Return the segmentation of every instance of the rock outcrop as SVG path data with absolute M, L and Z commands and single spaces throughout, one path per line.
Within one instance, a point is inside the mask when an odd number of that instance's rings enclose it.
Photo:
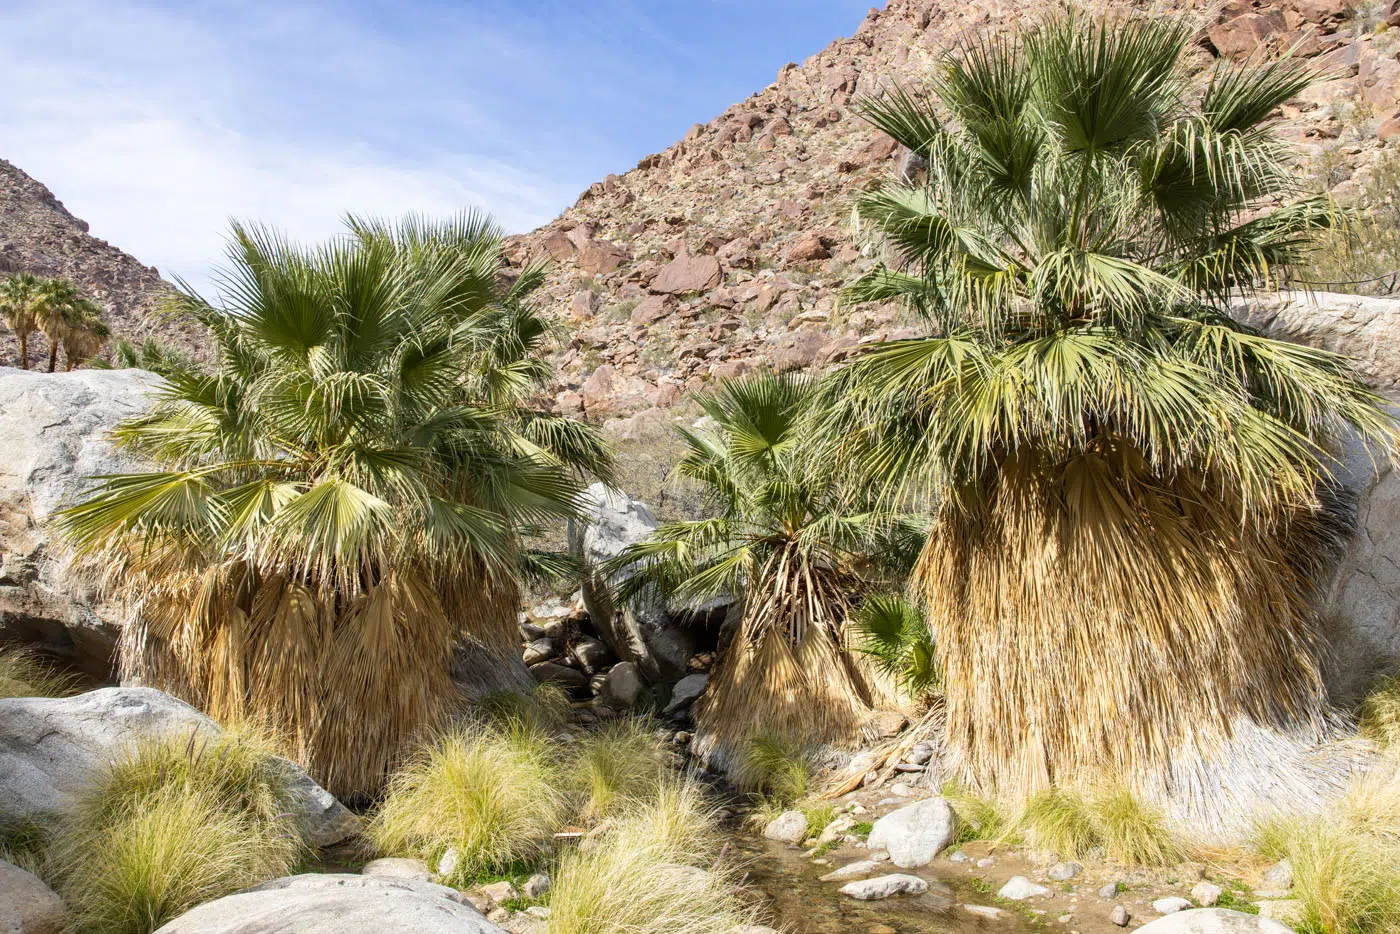
M 388 930 L 413 934 L 505 934 L 452 889 L 431 883 L 400 878 L 338 874 L 307 874 L 283 878 L 201 905 L 159 928 L 156 934 L 382 934 Z
M 11 163 L 0 159 L 0 277 L 24 271 L 43 277 L 61 277 L 75 282 L 86 296 L 98 304 L 116 336 L 138 341 L 150 335 L 199 354 L 202 341 L 198 327 L 189 322 L 173 321 L 155 313 L 172 288 L 153 267 L 146 266 L 128 254 L 89 233 L 89 224 L 73 216 L 48 188 Z M 0 365 L 18 365 L 18 348 L 13 334 L 0 327 Z M 30 343 L 31 360 L 37 362 L 47 356 L 47 338 L 37 333 Z
M 124 616 L 122 607 L 99 600 L 92 581 L 74 570 L 46 522 L 91 485 L 90 477 L 133 469 L 108 442 L 106 433 L 124 419 L 144 413 L 158 378 L 141 370 L 87 370 L 50 374 L 0 367 L 0 535 L 0 639 L 37 644 L 100 680 L 112 677 L 112 653 Z
M 66 812 L 101 769 L 131 743 L 147 736 L 166 737 L 217 736 L 221 729 L 215 722 L 180 700 L 150 688 L 106 688 L 69 698 L 0 698 L 0 824 L 20 825 L 50 821 Z M 315 846 L 326 846 L 342 841 L 358 830 L 358 819 L 294 763 L 279 759 L 283 764 L 296 818 L 304 837 Z

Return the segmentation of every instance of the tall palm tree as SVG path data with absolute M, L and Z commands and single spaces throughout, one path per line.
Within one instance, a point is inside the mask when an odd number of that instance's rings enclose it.
M 80 289 L 71 281 L 63 279 L 52 279 L 42 282 L 34 309 L 35 324 L 49 340 L 48 372 L 53 373 L 56 369 L 59 349 L 72 334 L 79 340 L 87 320 L 100 314 L 96 306 L 84 297 Z
M 0 287 L 0 311 L 7 326 L 15 332 L 19 347 L 21 367 L 29 370 L 28 339 L 37 328 L 36 309 L 41 300 L 43 282 L 31 273 L 20 273 L 8 277 Z
M 544 270 L 531 266 L 508 284 L 502 275 L 499 230 L 484 217 L 470 213 L 443 224 L 411 218 L 397 224 L 351 220 L 347 237 L 303 249 L 266 230 L 235 225 L 220 307 L 182 290 L 177 306 L 204 324 L 218 353 L 209 369 L 166 357 L 160 367 L 166 382 L 151 413 L 120 426 L 113 437 L 123 450 L 152 461 L 155 471 L 108 478 L 91 498 L 64 514 L 64 528 L 79 554 L 104 564 L 108 582 L 136 611 L 120 646 L 123 673 L 175 692 L 219 718 L 251 717 L 287 729 L 298 756 L 326 786 L 341 794 L 374 793 L 414 733 L 435 725 L 458 701 L 450 670 L 463 642 L 492 664 L 520 668 L 517 638 L 519 526 L 573 515 L 584 469 L 607 477 L 610 459 L 598 435 L 583 425 L 534 411 L 529 404 L 548 370 L 540 356 L 549 334 L 527 303 Z
M 607 571 L 630 574 L 620 588 L 622 599 L 668 599 L 692 603 L 730 594 L 738 599 L 743 617 L 705 696 L 696 705 L 697 735 L 693 748 L 701 756 L 725 765 L 757 735 L 775 733 L 799 742 L 854 744 L 875 705 L 893 700 L 893 683 L 883 683 L 848 643 L 847 622 L 861 595 L 885 577 L 899 552 L 906 528 L 852 506 L 832 478 L 810 470 L 803 427 L 816 396 L 813 382 L 797 376 L 762 373 L 727 381 L 698 400 L 712 421 L 712 427 L 678 431 L 687 451 L 676 467 L 680 475 L 703 486 L 717 514 L 713 518 L 665 523 L 647 540 L 629 547 L 610 562 Z
M 1310 69 L 1290 59 L 1219 64 L 1202 76 L 1193 72 L 1192 25 L 1180 18 L 1050 16 L 1025 32 L 966 40 L 934 70 L 928 94 L 899 89 L 864 104 L 864 117 L 927 161 L 926 177 L 888 183 L 860 197 L 858 216 L 882 238 L 892 257 L 850 287 L 849 299 L 904 302 L 927 320 L 931 336 L 880 345 L 831 377 L 823 429 L 829 449 L 865 483 L 933 504 L 935 520 L 912 583 L 925 602 L 943 675 L 950 759 L 972 780 L 1031 790 L 1097 768 L 1162 776 L 1169 767 L 1198 765 L 1221 748 L 1242 720 L 1314 736 L 1324 726 L 1325 696 L 1309 594 L 1338 532 L 1329 503 L 1336 445 L 1351 432 L 1394 452 L 1397 428 L 1343 358 L 1260 336 L 1229 318 L 1230 299 L 1276 284 L 1333 216 L 1325 199 L 1301 196 L 1286 148 L 1272 129 L 1276 110 L 1313 80 Z
M 110 328 L 103 319 L 100 306 L 86 299 L 80 299 L 69 306 L 62 341 L 65 360 L 65 370 L 70 371 L 99 354 L 106 345 L 111 335 Z

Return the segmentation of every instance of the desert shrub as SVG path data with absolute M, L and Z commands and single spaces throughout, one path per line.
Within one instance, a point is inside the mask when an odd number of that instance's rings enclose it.
M 656 732 L 654 725 L 643 719 L 628 718 L 613 721 L 583 736 L 573 747 L 566 771 L 581 816 L 587 820 L 606 817 L 625 807 L 632 806 L 655 797 L 669 770 L 669 757 Z
M 1099 842 L 1089 806 L 1085 797 L 1077 791 L 1069 788 L 1052 788 L 1034 794 L 1027 799 L 1017 821 L 1017 827 L 1031 846 L 1057 853 L 1067 858 L 1082 858 Z
M 70 696 L 78 691 L 78 683 L 76 677 L 60 672 L 30 648 L 0 646 L 0 698 L 23 697 L 59 697 Z
M 738 880 L 733 868 L 714 862 L 718 844 L 712 809 L 696 785 L 674 781 L 665 784 L 654 801 L 628 811 L 608 833 L 563 857 L 555 877 L 548 931 L 552 934 L 725 934 L 754 921 L 756 910 L 743 902 L 737 890 Z
M 381 854 L 421 857 L 434 866 L 448 849 L 456 850 L 457 862 L 445 881 L 462 887 L 482 874 L 541 857 L 567 814 L 556 754 L 543 734 L 515 722 L 507 727 L 463 726 L 423 745 L 411 759 L 390 778 L 386 794 L 366 829 L 369 839 Z
M 195 734 L 187 739 L 144 739 L 111 764 L 58 827 L 44 857 L 45 872 L 72 912 L 75 931 L 97 934 L 147 934 L 195 905 L 291 872 L 307 849 L 288 811 L 285 765 L 254 738 L 236 733 L 214 737 Z

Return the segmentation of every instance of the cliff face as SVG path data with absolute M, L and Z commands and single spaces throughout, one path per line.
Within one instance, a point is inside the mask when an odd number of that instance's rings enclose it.
M 9 162 L 0 159 L 0 276 L 20 272 L 70 279 L 101 307 L 116 336 L 139 340 L 151 334 L 192 350 L 198 350 L 198 332 L 192 325 L 161 321 L 153 313 L 170 287 L 153 267 L 149 267 L 103 240 L 90 236 L 87 223 L 73 216 L 46 187 Z M 0 365 L 19 365 L 15 335 L 0 327 Z M 37 362 L 47 353 L 47 342 L 40 334 L 30 344 L 31 360 Z
M 893 141 L 874 132 L 853 114 L 852 101 L 891 82 L 916 83 L 950 44 L 971 31 L 1013 26 L 1045 11 L 1044 2 L 947 3 L 942 0 L 892 0 L 884 10 L 872 9 L 852 37 L 837 40 L 804 63 L 783 65 L 772 84 L 688 132 L 681 142 L 593 185 L 555 221 L 512 242 L 513 258 L 544 257 L 555 263 L 544 298 L 569 327 L 571 342 L 560 355 L 556 408 L 604 420 L 669 406 L 714 378 L 762 365 L 792 370 L 839 358 L 863 342 L 898 336 L 905 327 L 894 307 L 840 308 L 839 288 L 875 261 L 857 248 L 850 229 L 850 195 L 897 169 L 903 156 Z M 1283 113 L 1285 135 L 1299 143 L 1300 172 L 1344 198 L 1357 197 L 1392 135 L 1400 135 L 1397 100 L 1400 95 L 1400 29 L 1385 28 L 1386 7 L 1353 9 L 1339 0 L 1285 0 L 1281 2 L 1229 3 L 1210 16 L 1200 9 L 1203 64 L 1217 56 L 1236 58 L 1300 44 L 1296 53 L 1322 61 L 1336 77 L 1316 86 Z

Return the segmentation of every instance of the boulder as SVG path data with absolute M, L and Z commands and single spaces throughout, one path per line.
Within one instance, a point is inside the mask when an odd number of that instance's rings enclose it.
M 1020 901 L 1049 894 L 1050 890 L 1046 887 L 1033 882 L 1025 876 L 1017 875 L 1008 880 L 997 893 L 1000 898 L 1015 901 Z
M 95 774 L 132 741 L 144 736 L 218 736 L 221 728 L 211 719 L 174 697 L 150 688 L 106 688 L 68 698 L 0 698 L 0 823 L 45 823 L 65 814 Z M 293 800 L 293 810 L 305 839 L 317 846 L 329 846 L 358 832 L 359 820 L 293 762 L 280 758 Z
M 570 521 L 568 535 L 571 551 L 585 567 L 582 595 L 591 620 L 600 637 L 621 660 L 634 663 L 643 677 L 651 681 L 674 681 L 686 674 L 686 662 L 696 651 L 694 627 L 711 608 L 674 613 L 659 602 L 634 601 L 620 606 L 615 597 L 616 589 L 628 576 L 626 570 L 609 578 L 600 567 L 627 547 L 646 539 L 660 525 L 648 506 L 598 482 L 588 488 L 582 510 L 584 522 Z
M 1255 915 L 1219 908 L 1203 908 L 1178 912 L 1150 922 L 1137 929 L 1138 934 L 1294 934 L 1292 929 L 1277 921 Z
M 660 270 L 648 287 L 654 293 L 676 295 L 698 292 L 704 292 L 719 286 L 723 279 L 722 267 L 714 256 L 700 255 L 691 255 L 687 252 L 682 252 Z
M 1345 451 L 1340 478 L 1357 505 L 1356 523 L 1342 556 L 1321 587 L 1318 609 L 1329 645 L 1326 673 L 1331 699 L 1345 705 L 1361 697 L 1378 674 L 1400 667 L 1400 475 L 1382 462 L 1378 464 L 1362 446 L 1353 442 Z M 1231 311 L 1240 321 L 1273 336 L 1336 352 L 1349 357 L 1367 382 L 1393 404 L 1400 407 L 1400 300 L 1336 294 L 1287 292 L 1236 303 Z
M 861 900 L 878 900 L 900 895 L 918 895 L 928 891 L 929 886 L 926 880 L 916 876 L 905 874 L 889 874 L 871 879 L 851 882 L 842 887 L 840 893 Z
M 433 873 L 425 862 L 419 859 L 407 858 L 387 857 L 373 860 L 363 866 L 360 871 L 361 876 L 371 876 L 413 880 L 427 882 L 432 881 Z
M 92 487 L 91 476 L 129 471 L 136 466 L 116 452 L 106 439 L 108 431 L 126 419 L 142 414 L 149 408 L 149 394 L 159 383 L 159 378 L 142 370 L 84 370 L 51 374 L 0 367 L 0 515 L 0 640 L 33 643 L 100 680 L 113 679 L 113 652 L 126 614 L 121 606 L 100 600 L 92 581 L 75 570 L 47 525 L 48 518 Z
M 934 797 L 896 810 L 876 821 L 868 839 L 869 849 L 887 851 L 893 863 L 902 868 L 917 868 L 927 865 L 956 838 L 958 823 L 956 812 L 945 799 Z
M 613 667 L 604 678 L 600 695 L 604 702 L 617 709 L 628 709 L 636 705 L 644 689 L 644 683 L 636 665 L 630 662 L 621 662 Z
M 159 928 L 156 934 L 381 934 L 386 931 L 401 931 L 416 934 L 501 934 L 502 929 L 488 921 L 453 889 L 431 883 L 402 879 L 341 874 L 305 874 L 280 879 L 201 905 Z
M 37 877 L 31 873 L 0 859 L 0 934 L 61 934 L 68 920 L 64 905 L 57 895 Z
M 770 821 L 765 827 L 764 834 L 766 839 L 797 846 L 807 838 L 807 819 L 803 812 L 796 810 L 789 810 Z
M 551 662 L 544 662 L 533 665 L 529 669 L 530 674 L 538 684 L 550 683 L 558 685 L 568 691 L 576 693 L 585 690 L 588 685 L 588 679 L 583 673 L 571 668 Z
M 709 678 L 707 674 L 690 674 L 680 679 L 673 687 L 670 701 L 664 709 L 664 714 L 673 715 L 688 708 L 703 694 L 707 687 Z

